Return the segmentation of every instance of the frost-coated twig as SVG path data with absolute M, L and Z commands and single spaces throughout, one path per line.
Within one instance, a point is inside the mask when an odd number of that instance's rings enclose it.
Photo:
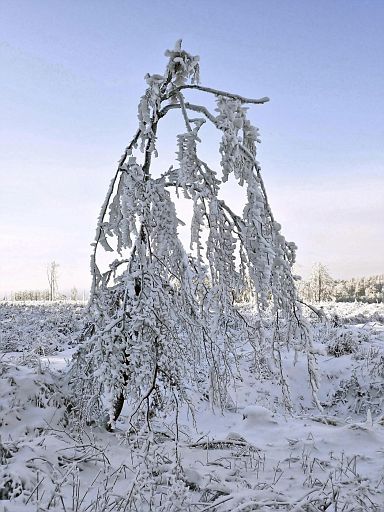
M 233 496 L 232 496 L 227 497 L 227 498 L 216 501 L 208 506 L 200 510 L 199 512 L 205 512 L 212 509 L 217 507 L 233 499 Z
M 207 119 L 211 121 L 214 126 L 217 127 L 217 120 L 215 116 L 211 113 L 209 111 L 205 106 L 201 105 L 192 104 L 189 102 L 184 102 L 185 109 L 200 113 L 202 113 Z M 181 103 L 172 103 L 165 106 L 159 113 L 159 117 L 164 117 L 170 110 L 177 109 L 181 109 Z
M 38 490 L 40 486 L 45 479 L 46 478 L 45 476 L 40 480 L 39 480 L 31 492 L 26 501 L 25 504 L 28 504 L 35 492 L 38 492 Z M 37 495 L 37 500 L 38 498 L 38 493 Z
M 132 426 L 132 420 L 139 410 L 141 406 L 151 395 L 154 391 L 156 386 L 156 382 L 158 373 L 158 366 L 156 363 L 153 373 L 152 381 L 150 386 L 149 388 L 143 396 L 137 406 L 131 414 L 129 422 Z
M 325 318 L 325 314 L 323 310 L 317 308 L 310 304 L 309 304 L 302 300 L 298 299 L 297 298 L 297 302 L 304 305 L 316 314 L 320 319 L 324 319 Z

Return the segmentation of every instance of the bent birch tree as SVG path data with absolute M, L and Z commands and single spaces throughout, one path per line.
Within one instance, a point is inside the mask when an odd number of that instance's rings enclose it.
M 138 106 L 138 129 L 122 155 L 100 211 L 91 261 L 92 286 L 88 315 L 88 328 L 73 367 L 75 389 L 81 400 L 81 412 L 87 420 L 99 417 L 106 408 L 108 413 L 107 427 L 112 430 L 125 401 L 129 402 L 130 421 L 148 419 L 158 409 L 169 410 L 181 401 L 191 404 L 192 393 L 198 393 L 223 409 L 229 402 L 228 387 L 232 379 L 238 378 L 239 340 L 250 345 L 256 366 L 268 352 L 274 364 L 274 372 L 281 385 L 285 404 L 290 408 L 289 388 L 282 365 L 281 350 L 286 347 L 307 351 L 309 381 L 316 397 L 317 386 L 309 334 L 298 305 L 292 267 L 295 260 L 295 245 L 286 241 L 271 211 L 256 156 L 258 131 L 247 118 L 247 105 L 263 105 L 269 98 L 253 99 L 199 85 L 199 58 L 184 51 L 179 40 L 174 50 L 166 52 L 168 62 L 164 75 L 146 75 L 147 88 Z M 157 144 L 162 120 L 173 112 L 180 114 L 185 128 L 177 137 L 177 163 L 156 176 L 152 172 L 153 159 L 157 156 Z M 210 123 L 222 135 L 219 146 L 220 164 L 215 170 L 199 157 L 205 123 Z M 174 198 L 181 195 L 192 204 L 193 213 L 190 224 L 190 247 L 188 253 L 179 238 L 179 223 Z M 233 175 L 240 187 L 245 187 L 247 200 L 242 212 L 235 212 L 220 197 L 220 188 Z M 214 98 L 217 107 L 212 111 L 204 103 L 192 103 L 187 97 L 194 91 Z M 242 313 L 240 303 L 244 298 L 253 303 L 257 313 L 257 321 L 252 323 Z M 113 260 L 102 270 L 100 262 L 101 253 L 113 254 Z

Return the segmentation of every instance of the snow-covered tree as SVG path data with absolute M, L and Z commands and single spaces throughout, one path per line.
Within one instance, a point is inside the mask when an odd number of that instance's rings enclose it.
M 47 267 L 47 277 L 49 285 L 49 300 L 53 301 L 57 298 L 58 294 L 58 269 L 59 265 L 54 261 L 52 261 Z
M 296 300 L 296 291 L 291 269 L 295 259 L 295 244 L 286 242 L 271 212 L 256 156 L 258 131 L 247 118 L 247 104 L 264 104 L 269 98 L 253 99 L 199 85 L 199 58 L 184 51 L 179 40 L 174 50 L 166 52 L 168 63 L 164 75 L 146 75 L 147 88 L 138 106 L 138 130 L 122 155 L 101 209 L 91 261 L 92 283 L 87 333 L 77 356 L 73 370 L 75 390 L 82 399 L 82 411 L 87 419 L 99 416 L 106 406 L 109 415 L 108 427 L 112 429 L 125 400 L 129 401 L 131 422 L 141 416 L 149 418 L 155 409 L 168 408 L 182 401 L 190 403 L 191 393 L 198 392 L 222 408 L 228 403 L 228 384 L 237 374 L 237 343 L 248 341 L 254 352 L 256 361 L 268 349 L 273 356 L 286 403 L 289 408 L 289 392 L 280 355 L 282 347 L 291 346 L 308 351 L 310 383 L 315 392 L 316 384 L 309 335 Z M 153 171 L 153 159 L 157 157 L 159 126 L 164 118 L 179 112 L 185 128 L 177 137 L 177 162 L 157 175 Z M 221 162 L 214 170 L 198 156 L 204 133 L 204 125 L 208 121 L 221 135 L 219 150 Z M 231 176 L 245 189 L 247 200 L 242 212 L 234 212 L 220 197 L 221 186 Z M 191 245 L 188 253 L 179 238 L 179 222 L 174 199 L 181 196 L 192 204 L 193 213 L 189 228 Z M 242 314 L 237 300 L 245 291 L 255 305 L 259 317 L 253 326 Z M 193 91 L 213 98 L 216 104 L 214 112 L 204 104 L 189 102 L 185 96 Z M 113 259 L 105 269 L 101 269 L 102 253 L 113 255 Z
M 327 267 L 321 263 L 316 263 L 313 268 L 309 279 L 308 284 L 309 292 L 311 296 L 310 300 L 317 302 L 331 300 L 333 291 L 334 282 L 328 271 Z

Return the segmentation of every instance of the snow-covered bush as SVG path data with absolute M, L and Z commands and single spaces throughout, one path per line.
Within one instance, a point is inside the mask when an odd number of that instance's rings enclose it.
M 384 400 L 383 390 L 384 386 L 384 352 L 382 344 L 373 329 L 345 326 L 336 329 L 340 334 L 327 341 L 327 353 L 336 357 L 345 356 L 343 370 L 331 375 L 332 386 L 329 390 L 327 397 L 322 403 L 324 407 L 346 415 L 353 415 L 364 416 L 369 409 L 376 417 L 382 415 Z M 327 373 L 333 372 L 329 369 Z M 332 365 L 329 361 L 328 366 Z
M 24 436 L 34 433 L 38 433 L 46 427 L 50 418 L 55 418 L 55 421 L 64 421 L 65 401 L 53 377 L 47 372 L 37 374 L 32 368 L 3 362 L 1 366 L 0 383 L 0 426 L 5 436 L 9 431 L 13 436 Z M 28 409 L 28 417 L 24 416 Z
M 10 363 L 2 362 L 0 377 L 0 429 L 2 435 L 0 441 L 0 500 L 4 502 L 11 500 L 12 504 L 17 497 L 22 505 L 34 489 L 39 478 L 39 472 L 34 460 L 44 457 L 46 448 L 45 443 L 46 432 L 51 429 L 61 429 L 67 422 L 67 402 L 60 390 L 54 378 L 49 372 L 37 373 L 34 369 Z

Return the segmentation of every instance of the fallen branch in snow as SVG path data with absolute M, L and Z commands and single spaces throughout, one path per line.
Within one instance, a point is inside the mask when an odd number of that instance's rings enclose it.
M 341 426 L 345 425 L 345 423 L 335 418 L 321 417 L 311 417 L 310 419 L 315 422 L 323 423 L 323 424 L 338 427 L 336 426 Z
M 218 440 L 204 441 L 187 445 L 190 448 L 214 449 L 223 449 L 235 447 L 244 447 L 248 448 L 253 451 L 262 451 L 258 448 L 244 440 L 240 439 L 234 439 L 236 440 L 228 439 L 224 440 Z

